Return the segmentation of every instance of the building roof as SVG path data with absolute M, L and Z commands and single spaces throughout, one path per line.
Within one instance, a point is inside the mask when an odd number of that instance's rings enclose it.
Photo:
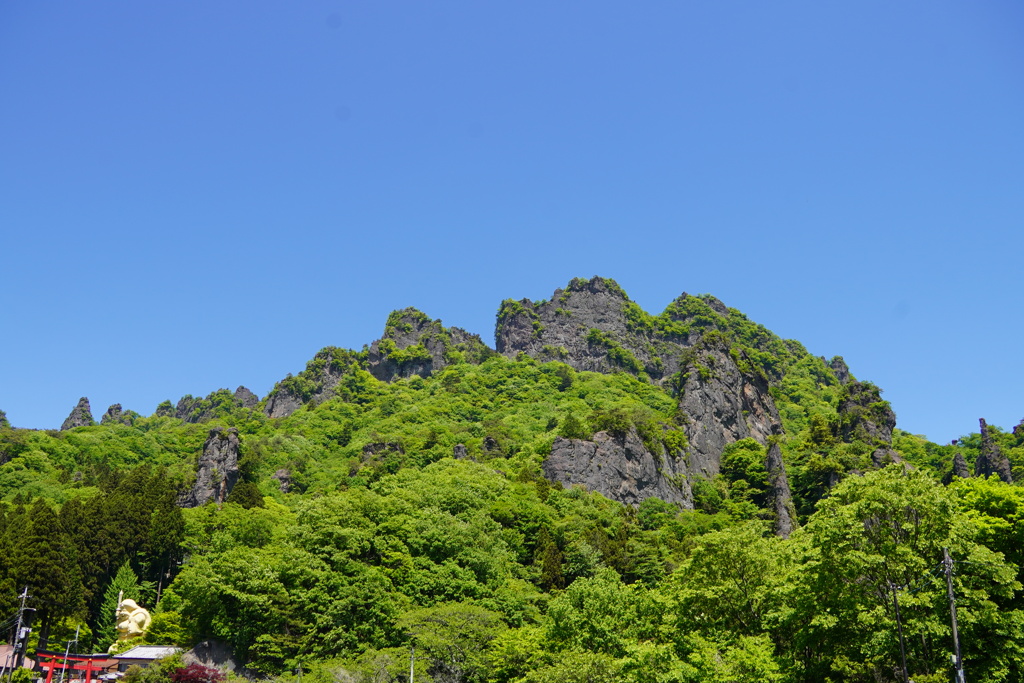
M 130 659 L 153 660 L 163 658 L 174 654 L 180 651 L 178 647 L 166 646 L 140 645 L 122 653 L 112 656 L 117 659 Z

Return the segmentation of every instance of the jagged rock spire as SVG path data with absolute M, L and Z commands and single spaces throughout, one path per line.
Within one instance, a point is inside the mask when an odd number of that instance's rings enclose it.
M 186 492 L 179 501 L 179 506 L 189 508 L 199 506 L 211 501 L 220 504 L 224 502 L 239 478 L 238 460 L 240 443 L 237 428 L 226 429 L 217 427 L 210 430 L 199 460 L 196 480 L 190 491 Z
M 61 426 L 62 431 L 84 426 L 92 426 L 96 424 L 91 413 L 91 409 L 89 401 L 87 397 L 82 397 Z
M 260 398 L 245 386 L 239 386 L 234 393 L 234 397 L 236 402 L 243 407 L 252 409 L 257 406 L 259 402 Z
M 774 532 L 780 537 L 787 538 L 797 525 L 795 511 L 779 444 L 779 437 L 782 433 L 781 425 L 775 424 L 772 429 L 773 437 L 769 439 L 769 445 L 766 457 L 765 466 L 768 475 L 769 497 L 769 507 L 775 512 Z
M 951 470 L 943 477 L 942 484 L 949 485 L 956 478 L 965 479 L 971 477 L 970 471 L 961 451 L 957 451 L 953 458 Z M 955 439 L 951 444 L 956 445 Z
M 827 364 L 832 370 L 840 384 L 847 384 L 854 380 L 851 374 L 848 366 L 842 356 L 834 356 Z
M 1001 451 L 998 445 L 994 440 L 990 428 L 984 419 L 980 419 L 981 449 L 975 464 L 975 476 L 990 476 L 995 473 L 1000 479 L 1007 483 L 1012 483 L 1013 480 L 1009 460 Z

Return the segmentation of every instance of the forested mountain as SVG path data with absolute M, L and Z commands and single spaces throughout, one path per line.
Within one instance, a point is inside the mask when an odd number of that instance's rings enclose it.
M 610 279 L 574 280 L 546 301 L 508 300 L 499 305 L 493 350 L 480 337 L 408 308 L 389 315 L 381 338 L 358 351 L 327 347 L 262 399 L 243 387 L 163 403 L 148 417 L 114 404 L 96 422 L 87 398 L 80 401 L 58 432 L 16 429 L 0 414 L 0 606 L 11 615 L 24 585 L 37 612 L 34 647 L 61 647 L 81 626 L 80 649 L 104 649 L 113 641 L 112 608 L 119 590 L 155 610 L 148 641 L 187 645 L 220 640 L 250 675 L 281 675 L 301 667 L 326 682 L 406 680 L 412 643 L 416 647 L 416 680 L 516 683 L 579 681 L 903 681 L 900 628 L 909 676 L 919 682 L 950 680 L 952 642 L 943 549 L 949 548 L 964 658 L 971 680 L 1024 681 L 1024 618 L 1021 469 L 1024 465 L 1024 425 L 1008 433 L 985 424 L 953 445 L 939 445 L 903 432 L 877 386 L 855 378 L 841 358 L 818 358 L 710 296 L 682 295 L 657 316 L 644 312 Z

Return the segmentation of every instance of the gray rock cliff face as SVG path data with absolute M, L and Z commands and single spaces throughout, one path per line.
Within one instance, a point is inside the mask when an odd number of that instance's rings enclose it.
M 427 377 L 459 359 L 477 364 L 493 353 L 478 336 L 456 327 L 445 328 L 439 319 L 431 319 L 413 307 L 391 313 L 382 337 L 370 345 L 367 362 L 367 370 L 378 379 L 389 382 L 399 378 L 415 375 Z
M 67 430 L 79 427 L 96 425 L 92 415 L 89 401 L 87 397 L 82 397 L 61 426 L 61 431 Z
M 101 424 L 106 424 L 120 421 L 124 413 L 121 404 L 111 404 L 101 419 Z
M 901 458 L 892 448 L 892 433 L 896 423 L 896 417 L 888 403 L 882 399 L 878 387 L 868 382 L 851 381 L 844 385 L 844 394 L 839 403 L 838 410 L 840 421 L 840 438 L 848 443 L 854 440 L 859 440 L 876 447 L 871 456 L 874 466 L 881 467 L 893 462 L 902 462 Z
M 302 399 L 294 393 L 289 391 L 272 392 L 268 397 L 268 400 L 264 411 L 267 416 L 273 418 L 277 418 L 286 417 L 302 407 L 303 403 Z M 334 384 L 325 383 L 325 391 L 333 388 Z M 326 393 L 326 391 L 320 393 Z
M 191 489 L 182 496 L 179 505 L 186 508 L 197 507 L 212 501 L 220 504 L 224 502 L 238 480 L 239 474 L 238 463 L 240 442 L 237 428 L 224 429 L 218 427 L 210 431 L 199 460 L 196 480 Z
M 721 453 L 727 444 L 750 436 L 763 444 L 780 418 L 765 377 L 740 370 L 726 338 L 708 333 L 728 330 L 730 311 L 720 300 L 710 296 L 694 297 L 685 293 L 672 302 L 660 316 L 651 316 L 642 311 L 613 280 L 596 277 L 589 280 L 575 279 L 563 290 L 556 290 L 550 301 L 506 300 L 499 310 L 496 331 L 496 351 L 511 358 L 523 353 L 542 361 L 559 360 L 578 370 L 602 372 L 626 371 L 663 385 L 671 382 L 680 395 L 680 409 L 689 419 L 685 429 L 689 442 L 687 456 L 690 475 L 712 477 L 719 473 Z
M 654 454 L 647 449 L 634 428 L 624 434 L 595 433 L 591 440 L 555 438 L 550 455 L 543 464 L 544 475 L 550 480 L 560 482 L 565 486 L 580 485 L 589 490 L 598 492 L 606 497 L 626 504 L 637 505 L 647 498 L 654 496 L 692 510 L 693 500 L 687 477 L 685 460 L 680 453 L 673 456 L 662 453 Z
M 944 485 L 949 485 L 956 478 L 965 479 L 971 477 L 971 474 L 965 459 L 961 452 L 957 451 L 952 461 L 951 470 L 945 474 L 942 481 Z
M 782 422 L 766 381 L 762 377 L 747 375 L 740 370 L 727 345 L 719 340 L 698 346 L 684 369 L 680 391 L 679 408 L 688 418 L 685 430 L 690 446 L 688 453 L 691 474 L 698 474 L 710 478 L 719 473 L 721 456 L 725 446 L 741 439 L 752 438 L 765 445 L 774 427 Z
M 251 409 L 256 407 L 259 402 L 260 398 L 245 386 L 238 386 L 234 394 L 234 398 L 237 404 L 242 407 Z
M 827 363 L 835 375 L 838 381 L 842 384 L 847 384 L 854 380 L 849 368 L 842 356 L 835 356 L 829 361 Z
M 521 352 L 542 361 L 559 360 L 581 371 L 610 372 L 623 370 L 634 373 L 645 372 L 653 379 L 658 380 L 675 370 L 665 365 L 664 357 L 675 358 L 685 344 L 667 343 L 658 337 L 647 316 L 626 295 L 614 281 L 597 277 L 590 280 L 575 279 L 564 289 L 555 290 L 551 300 L 535 303 L 528 299 L 518 301 L 506 300 L 499 309 L 496 330 L 496 348 L 499 353 L 514 358 Z
M 991 430 L 984 419 L 980 419 L 981 448 L 975 463 L 975 475 L 988 477 L 994 474 L 1007 483 L 1012 483 L 1013 479 L 1010 464 L 1006 455 L 1002 453 L 998 444 L 994 441 Z
M 782 458 L 781 450 L 777 440 L 772 439 L 767 450 L 765 466 L 768 476 L 769 493 L 768 498 L 768 506 L 774 513 L 774 533 L 783 538 L 788 538 L 796 526 L 797 514 L 794 506 L 786 472 Z M 772 430 L 777 434 L 781 434 L 781 426 L 777 426 Z

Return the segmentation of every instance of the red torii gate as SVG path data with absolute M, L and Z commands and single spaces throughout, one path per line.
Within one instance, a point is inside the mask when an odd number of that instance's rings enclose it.
M 47 670 L 46 683 L 52 683 L 53 675 L 55 670 L 83 670 L 85 674 L 84 679 L 85 683 L 94 683 L 93 673 L 100 673 L 117 664 L 117 661 L 104 654 L 86 655 L 47 651 L 40 650 L 36 652 L 38 666 Z

